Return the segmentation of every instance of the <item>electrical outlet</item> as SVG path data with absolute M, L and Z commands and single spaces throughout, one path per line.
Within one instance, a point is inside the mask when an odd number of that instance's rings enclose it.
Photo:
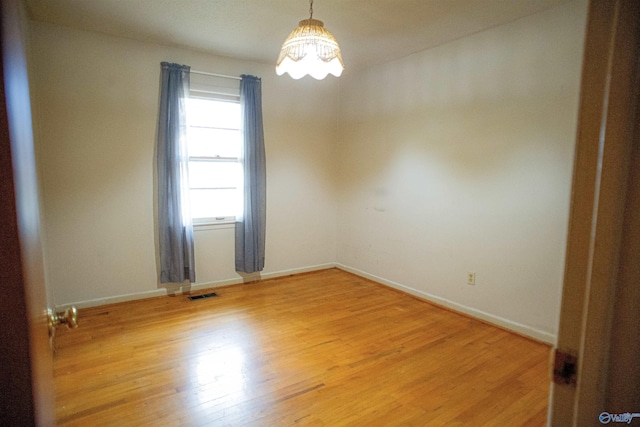
M 470 285 L 475 285 L 476 275 L 474 272 L 469 272 L 467 278 L 467 284 Z

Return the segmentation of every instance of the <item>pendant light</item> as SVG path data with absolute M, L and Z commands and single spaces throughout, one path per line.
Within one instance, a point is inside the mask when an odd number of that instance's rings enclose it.
M 299 79 L 308 74 L 319 80 L 324 79 L 329 73 L 339 78 L 344 68 L 338 43 L 332 34 L 324 28 L 323 22 L 313 18 L 313 0 L 310 0 L 310 18 L 300 21 L 298 27 L 291 32 L 283 44 L 276 66 L 276 74 L 281 75 L 288 73 L 294 79 Z

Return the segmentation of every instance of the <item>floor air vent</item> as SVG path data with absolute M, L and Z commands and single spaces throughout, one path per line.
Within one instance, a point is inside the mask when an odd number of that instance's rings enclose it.
M 194 300 L 206 299 L 207 298 L 215 297 L 219 296 L 214 292 L 212 292 L 210 293 L 198 295 L 188 296 L 188 299 L 193 301 Z

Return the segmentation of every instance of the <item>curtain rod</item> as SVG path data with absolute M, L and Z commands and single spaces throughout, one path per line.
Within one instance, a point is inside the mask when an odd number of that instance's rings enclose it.
M 241 78 L 237 76 L 232 76 L 207 72 L 194 70 L 193 69 L 189 72 L 196 74 L 211 76 L 216 77 L 231 79 L 236 80 L 241 80 Z

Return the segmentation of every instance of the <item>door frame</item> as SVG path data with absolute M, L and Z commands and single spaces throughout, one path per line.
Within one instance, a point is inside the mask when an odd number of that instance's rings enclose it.
M 640 33 L 639 29 L 640 3 L 636 0 L 592 0 L 589 6 L 581 87 L 581 93 L 562 301 L 557 349 L 575 358 L 575 381 L 552 383 L 550 397 L 549 424 L 555 426 L 601 426 L 599 415 L 603 413 L 638 412 L 640 393 L 633 394 L 630 388 L 620 384 L 621 379 L 636 384 L 640 383 L 636 359 L 629 356 L 638 354 L 639 341 L 625 345 L 635 345 L 635 349 L 624 348 L 623 337 L 640 337 L 640 322 L 634 321 L 639 316 L 630 312 L 629 300 L 639 301 L 640 270 L 634 265 L 640 257 L 637 241 L 640 237 L 637 226 L 640 213 L 638 198 L 640 163 L 638 159 L 638 114 Z

